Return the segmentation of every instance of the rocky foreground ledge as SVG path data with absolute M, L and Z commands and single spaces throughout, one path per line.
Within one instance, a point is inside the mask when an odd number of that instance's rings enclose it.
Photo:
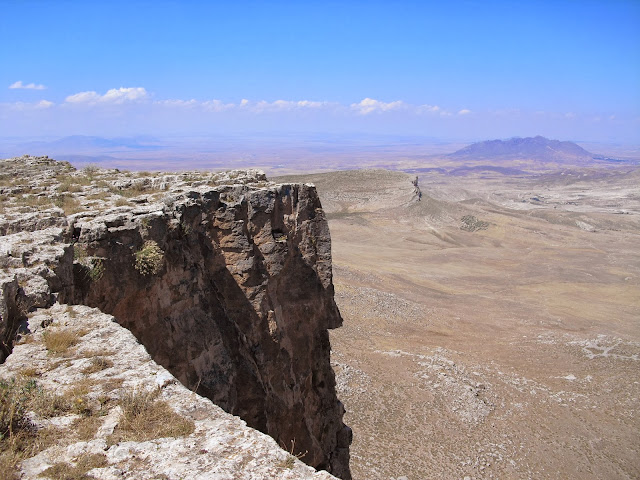
M 47 157 L 24 157 L 0 161 L 0 361 L 0 436 L 0 470 L 14 470 L 16 478 L 63 477 L 66 472 L 98 478 L 333 478 L 300 462 L 348 480 L 351 430 L 342 423 L 344 409 L 336 396 L 327 329 L 340 327 L 342 320 L 333 300 L 329 229 L 314 186 L 294 184 L 274 185 L 259 171 L 166 174 L 132 173 L 88 167 L 81 171 Z

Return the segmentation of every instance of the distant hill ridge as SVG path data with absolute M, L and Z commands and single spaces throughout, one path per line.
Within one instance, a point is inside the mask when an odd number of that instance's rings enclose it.
M 506 158 L 530 159 L 544 161 L 581 160 L 588 160 L 601 158 L 587 151 L 575 143 L 568 141 L 551 140 L 541 136 L 523 138 L 517 137 L 506 140 L 492 140 L 475 143 L 461 149 L 449 155 L 450 157 L 463 158 Z

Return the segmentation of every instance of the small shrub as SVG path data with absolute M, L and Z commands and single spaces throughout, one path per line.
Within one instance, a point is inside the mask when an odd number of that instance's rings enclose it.
M 93 164 L 87 164 L 83 169 L 83 173 L 91 180 L 92 180 L 94 176 L 98 173 L 98 169 L 97 165 Z
M 87 273 L 91 280 L 96 281 L 100 280 L 103 276 L 105 271 L 104 262 L 103 258 L 93 257 L 89 257 L 86 247 L 79 244 L 74 244 L 74 260 L 88 269 Z
M 298 453 L 294 455 L 295 447 L 295 439 L 291 439 L 291 445 L 290 449 L 282 448 L 288 451 L 288 454 L 286 459 L 282 461 L 278 464 L 279 467 L 285 469 L 292 469 L 295 465 L 295 459 L 301 459 L 307 455 L 308 451 Z M 283 448 L 285 443 L 282 443 Z
M 164 253 L 155 241 L 149 240 L 144 243 L 141 249 L 135 252 L 135 268 L 143 275 L 157 274 L 162 267 L 164 258 Z
M 74 252 L 74 260 L 75 260 L 81 263 L 87 259 L 88 255 L 87 251 L 85 247 L 79 244 L 75 244 L 74 246 L 73 244 Z
M 92 265 L 89 274 L 90 278 L 94 281 L 98 281 L 103 277 L 105 270 L 104 263 L 102 259 L 98 258 L 95 258 L 91 260 Z

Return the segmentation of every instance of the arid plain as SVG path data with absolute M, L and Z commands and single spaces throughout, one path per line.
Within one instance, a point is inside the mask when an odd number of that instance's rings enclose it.
M 354 429 L 351 466 L 354 479 L 430 479 L 529 478 L 632 479 L 640 476 L 640 172 L 636 166 L 609 168 L 560 168 L 537 173 L 504 174 L 479 169 L 452 176 L 433 171 L 420 172 L 421 202 L 414 193 L 413 174 L 380 170 L 347 171 L 280 178 L 315 183 L 328 216 L 332 238 L 336 295 L 345 326 L 332 332 L 333 359 L 339 393 L 347 408 L 346 422 Z

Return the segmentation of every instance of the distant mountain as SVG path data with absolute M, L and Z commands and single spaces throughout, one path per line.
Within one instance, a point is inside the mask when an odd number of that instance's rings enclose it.
M 597 156 L 587 151 L 575 143 L 568 141 L 551 140 L 541 136 L 521 138 L 517 137 L 506 140 L 493 140 L 475 143 L 461 149 L 448 156 L 463 159 L 524 159 L 548 162 L 558 162 L 602 160 L 602 156 Z
M 70 151 L 125 149 L 153 149 L 158 148 L 156 139 L 148 136 L 108 138 L 94 136 L 75 135 L 65 137 L 52 141 L 42 141 L 28 142 L 21 145 L 23 148 L 40 150 L 49 152 Z

